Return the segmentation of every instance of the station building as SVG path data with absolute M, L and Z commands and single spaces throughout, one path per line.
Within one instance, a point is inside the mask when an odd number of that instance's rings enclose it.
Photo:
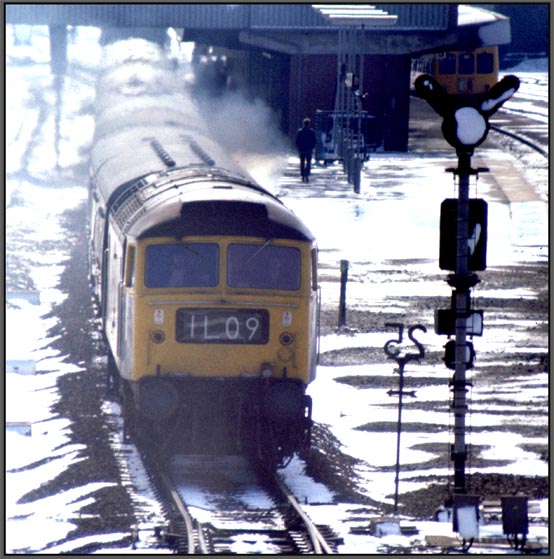
M 93 25 L 108 28 L 148 29 L 179 28 L 183 41 L 195 42 L 194 57 L 200 81 L 216 95 L 229 90 L 239 90 L 249 97 L 260 97 L 277 113 L 280 127 L 292 139 L 304 116 L 314 118 L 316 110 L 332 110 L 335 105 L 341 53 L 357 54 L 360 63 L 359 90 L 364 109 L 374 117 L 378 149 L 385 151 L 407 151 L 408 135 L 411 61 L 420 55 L 450 49 L 471 50 L 481 46 L 508 44 L 511 40 L 510 19 L 474 5 L 406 3 L 408 4 L 336 5 L 341 9 L 330 14 L 328 4 L 6 4 L 6 22 L 49 25 L 52 37 L 60 37 L 60 29 L 77 25 Z M 354 39 L 345 42 L 345 29 Z

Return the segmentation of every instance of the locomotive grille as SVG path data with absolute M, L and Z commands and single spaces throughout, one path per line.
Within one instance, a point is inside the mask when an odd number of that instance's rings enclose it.
M 136 194 L 129 198 L 119 207 L 117 211 L 114 211 L 114 219 L 122 231 L 125 232 L 133 225 L 139 217 L 145 213 L 145 209 L 142 203 Z
M 190 144 L 192 151 L 201 158 L 202 161 L 207 165 L 211 167 L 215 166 L 215 161 L 194 141 L 190 143 Z
M 191 150 L 208 166 L 213 167 L 217 164 L 200 145 L 193 139 L 187 134 L 181 134 L 179 138 L 189 143 Z
M 177 166 L 175 161 L 158 140 L 154 138 L 147 138 L 150 140 L 150 144 L 153 149 L 158 156 L 166 166 L 166 167 L 171 168 Z
M 146 212 L 143 206 L 143 202 L 141 198 L 141 193 L 146 186 L 151 182 L 152 175 L 147 175 L 129 185 L 124 185 L 118 189 L 120 193 L 111 206 L 111 212 L 117 224 L 122 232 L 126 232 L 137 219 Z
M 127 183 L 116 190 L 120 193 L 111 206 L 112 212 L 115 214 L 126 204 L 129 198 L 135 197 L 138 192 L 148 183 L 148 177 L 143 177 L 131 184 Z

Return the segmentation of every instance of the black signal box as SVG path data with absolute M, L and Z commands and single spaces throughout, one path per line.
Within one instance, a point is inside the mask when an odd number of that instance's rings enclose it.
M 502 510 L 502 515 L 503 533 L 511 535 L 520 534 L 528 534 L 528 526 L 529 522 L 528 515 L 528 500 L 526 496 L 510 496 L 501 498 Z
M 468 234 L 467 246 L 468 254 L 468 271 L 481 271 L 486 269 L 487 226 L 488 206 L 486 201 L 482 199 L 469 199 Z M 439 267 L 444 270 L 456 271 L 457 249 L 457 233 L 458 199 L 445 199 L 441 204 L 440 227 L 440 244 Z
M 451 336 L 456 334 L 456 319 L 458 315 L 455 310 L 449 309 L 435 309 L 435 332 L 439 335 L 446 335 Z M 483 328 L 483 322 L 484 312 L 481 310 L 473 310 L 461 315 L 466 321 L 466 334 L 472 336 L 482 336 Z

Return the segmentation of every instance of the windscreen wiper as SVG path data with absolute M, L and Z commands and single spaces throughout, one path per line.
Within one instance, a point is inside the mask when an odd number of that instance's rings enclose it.
M 252 261 L 271 243 L 272 239 L 267 239 L 263 245 L 245 262 L 245 265 L 249 264 Z

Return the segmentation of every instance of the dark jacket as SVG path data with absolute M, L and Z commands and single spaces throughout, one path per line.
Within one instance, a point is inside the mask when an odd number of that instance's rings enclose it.
M 316 136 L 315 131 L 311 128 L 306 126 L 297 130 L 296 141 L 296 145 L 299 151 L 304 153 L 311 152 L 315 148 L 316 144 Z

